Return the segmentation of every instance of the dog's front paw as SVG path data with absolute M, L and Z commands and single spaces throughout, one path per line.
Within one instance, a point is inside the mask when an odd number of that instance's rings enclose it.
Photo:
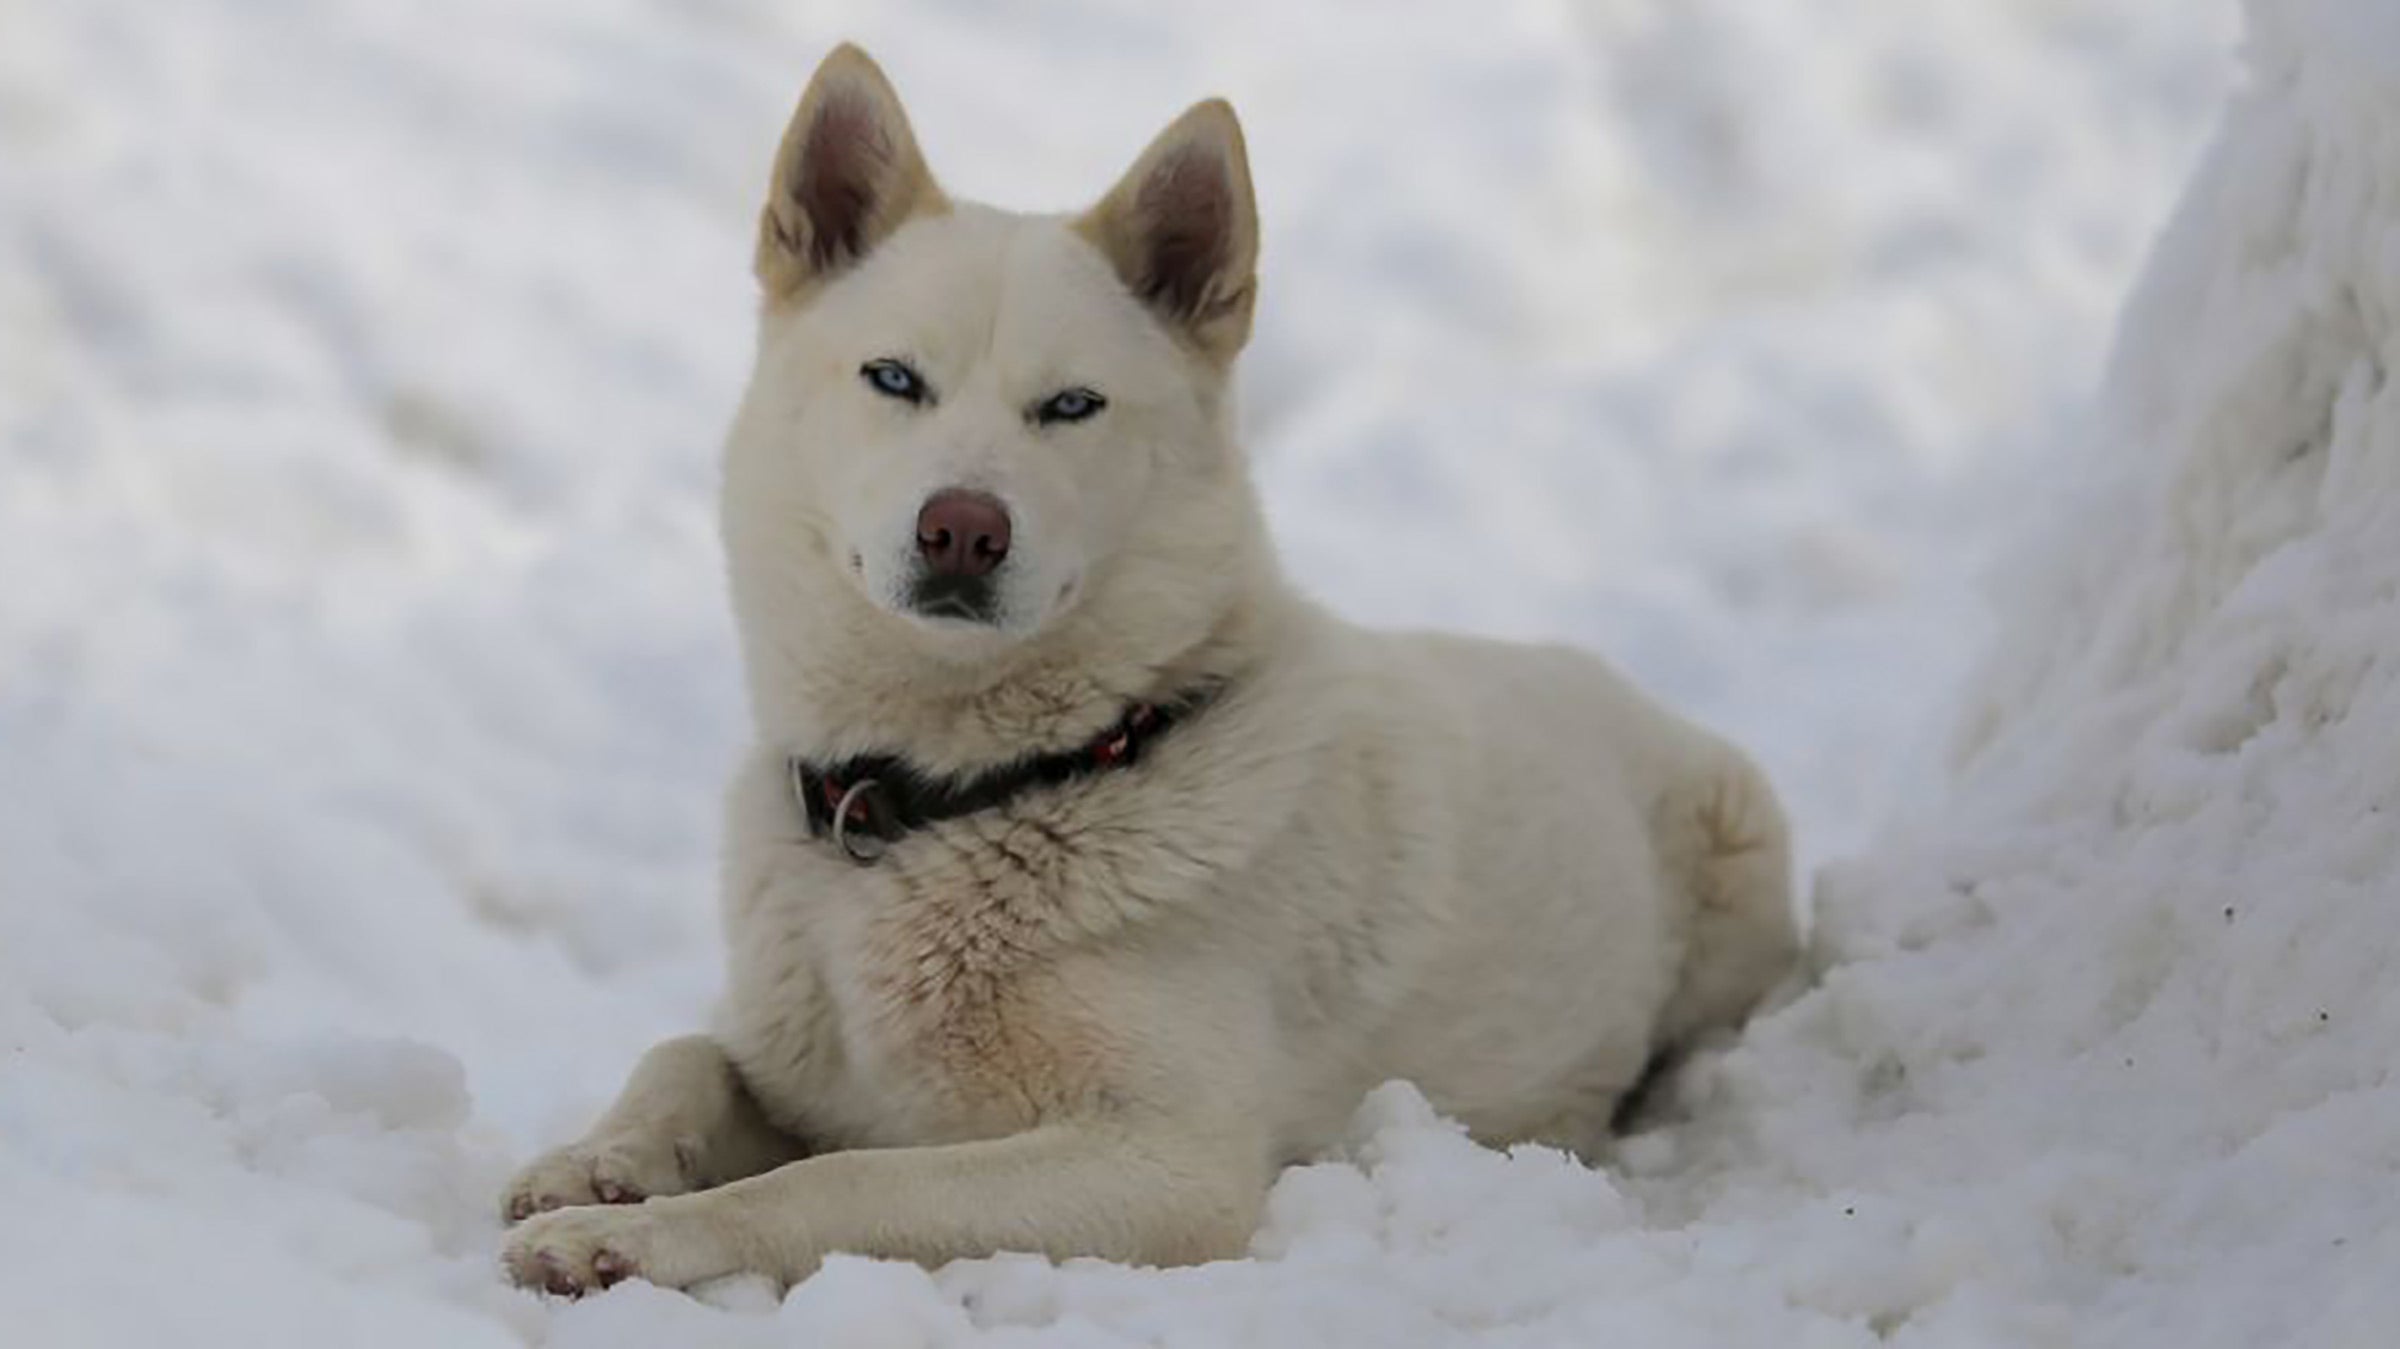
M 685 1150 L 666 1140 L 635 1137 L 593 1139 L 550 1151 L 523 1169 L 505 1190 L 501 1206 L 505 1219 L 513 1224 L 552 1210 L 599 1204 L 634 1204 L 650 1198 L 684 1193 L 694 1188 Z
M 502 1253 L 502 1265 L 515 1284 L 561 1296 L 580 1297 L 633 1277 L 671 1288 L 681 1288 L 740 1271 L 730 1242 L 721 1239 L 707 1213 L 692 1210 L 687 1200 L 608 1207 L 569 1208 L 532 1217 L 513 1232 Z

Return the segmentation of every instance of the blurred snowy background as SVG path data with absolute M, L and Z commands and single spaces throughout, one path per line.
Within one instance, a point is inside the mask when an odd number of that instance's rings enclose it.
M 941 1343 L 1011 1325 L 1108 1342 L 1413 1342 L 1439 1330 L 1540 1344 L 1613 1326 L 1832 1345 L 1886 1331 L 1868 1268 L 1923 1234 L 1886 1229 L 1831 1268 L 1759 1176 L 1822 1192 L 1805 1164 L 1649 1139 L 1628 1191 L 1545 1158 L 1480 1155 L 1388 1096 L 1357 1159 L 1288 1182 L 1251 1276 L 989 1267 L 943 1276 L 842 1264 L 767 1317 L 754 1289 L 718 1310 L 636 1287 L 564 1312 L 497 1284 L 493 1192 L 522 1149 L 578 1130 L 649 1038 L 696 1023 L 715 983 L 712 875 L 717 780 L 744 728 L 711 516 L 715 452 L 748 355 L 748 237 L 772 146 L 814 61 L 842 37 L 866 44 L 898 83 L 935 170 L 955 194 L 1040 210 L 1085 202 L 1183 105 L 1224 93 L 1245 117 L 1265 222 L 1264 310 L 1245 365 L 1245 422 L 1279 537 L 1301 582 L 1356 617 L 1585 642 L 1761 753 L 1795 809 L 1811 864 L 1844 856 L 1936 784 L 1961 681 L 1988 634 L 1983 582 L 1996 554 L 2059 510 L 2118 306 L 2236 78 L 2239 17 L 2229 0 L 1510 0 L 1478 5 L 747 0 L 0 0 L 0 1338 L 16 1344 L 784 1343 L 840 1325 L 878 1344 Z M 1505 1277 L 1556 1265 L 1570 1294 Z M 1684 1227 L 1702 1195 L 1732 1227 Z M 1976 1268 L 1972 1239 L 1927 1258 Z

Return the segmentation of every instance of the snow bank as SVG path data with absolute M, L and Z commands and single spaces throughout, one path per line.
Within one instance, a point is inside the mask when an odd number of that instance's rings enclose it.
M 2395 25 L 2372 0 L 2254 3 L 2248 80 L 2129 311 L 2097 428 L 2069 419 L 2116 297 L 2216 88 L 2223 13 L 2178 0 L 1894 6 L 1883 0 L 1142 9 L 1057 0 L 1031 15 L 925 1 L 796 18 L 773 2 L 40 0 L 11 9 L 0 86 L 0 1215 L 0 1338 L 30 1344 L 1554 1343 L 2382 1344 L 2395 1317 L 2400 1103 L 2391 1092 L 2394 831 L 2382 823 L 2400 718 L 2400 410 L 2385 387 L 2400 280 Z M 841 1261 L 784 1300 L 739 1282 L 697 1300 L 632 1285 L 568 1308 L 500 1287 L 491 1195 L 524 1147 L 578 1125 L 648 1038 L 693 1021 L 715 978 L 708 896 L 715 780 L 741 728 L 708 507 L 712 446 L 744 357 L 744 225 L 766 151 L 813 56 L 847 34 L 886 57 L 944 174 L 965 194 L 1048 205 L 1090 189 L 1188 97 L 1227 91 L 1249 118 L 1268 215 L 1270 300 L 1249 366 L 1254 441 L 1297 572 L 1353 613 L 1587 639 L 1766 753 L 1821 854 L 1850 851 L 1871 808 L 1921 802 L 1824 883 L 1823 984 L 1687 1083 L 1688 1123 L 1630 1141 L 1610 1171 L 1475 1149 L 1399 1087 L 1371 1099 L 1344 1154 L 1284 1178 L 1254 1260 L 1168 1273 L 1002 1259 L 937 1272 Z M 1911 794 L 1912 733 L 1979 640 L 1967 578 L 2032 513 L 1943 795 Z M 1363 565 L 1370 524 L 1416 541 L 1398 569 Z
M 2076 447 L 2090 483 L 2011 571 L 2008 621 L 1970 700 L 1952 799 L 1933 817 L 1903 825 L 1826 887 L 1826 939 L 1837 964 L 1821 993 L 1778 1023 L 1747 1058 L 1740 1091 L 1764 1148 L 1785 1164 L 1875 1183 L 1912 1237 L 1898 1272 L 1947 1290 L 1927 1328 L 1967 1325 L 2006 1340 L 2037 1331 L 2095 1344 L 2388 1344 L 2400 1303 L 2400 1101 L 2392 1047 L 2400 1042 L 2400 776 L 2400 361 L 2400 27 L 2387 5 L 2319 2 L 2253 4 L 2249 79 L 2128 309 L 2098 431 Z M 1805 1140 L 1844 1117 L 1802 1095 L 1801 1082 L 1848 1071 L 1850 1129 L 1830 1151 Z

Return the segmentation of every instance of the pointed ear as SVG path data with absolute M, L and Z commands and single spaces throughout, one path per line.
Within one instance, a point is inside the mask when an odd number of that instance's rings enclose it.
M 1219 363 L 1229 363 L 1248 338 L 1255 301 L 1258 227 L 1243 135 L 1231 106 L 1213 98 L 1189 109 L 1154 140 L 1123 178 L 1074 226 L 1109 259 L 1123 283 L 1177 333 Z
M 761 214 L 755 272 L 770 298 L 794 300 L 873 249 L 910 217 L 946 211 L 948 203 L 926 167 L 900 101 L 880 68 L 859 48 L 845 42 L 825 58 L 810 81 L 778 149 L 769 197 Z

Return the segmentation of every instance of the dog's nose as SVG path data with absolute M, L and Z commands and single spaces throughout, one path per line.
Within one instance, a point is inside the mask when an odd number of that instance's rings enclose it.
M 1011 541 L 1011 521 L 1005 506 L 989 494 L 950 489 L 935 493 L 922 507 L 917 522 L 917 546 L 931 573 L 938 576 L 981 577 L 994 571 L 1006 557 Z

